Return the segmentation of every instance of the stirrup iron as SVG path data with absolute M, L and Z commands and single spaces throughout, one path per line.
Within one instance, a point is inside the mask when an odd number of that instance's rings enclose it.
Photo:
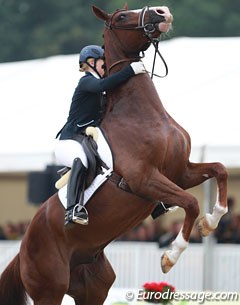
M 87 209 L 82 205 L 78 203 L 74 206 L 72 214 L 72 222 L 77 223 L 83 225 L 88 225 L 89 221 Z M 81 215 L 82 213 L 82 217 Z

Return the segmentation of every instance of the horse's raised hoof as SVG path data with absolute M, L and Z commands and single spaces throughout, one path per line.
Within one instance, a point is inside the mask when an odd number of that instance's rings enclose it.
M 172 267 L 173 267 L 174 263 L 172 263 L 166 253 L 164 253 L 161 258 L 161 264 L 162 272 L 164 273 L 168 273 Z
M 203 216 L 203 217 L 199 219 L 198 225 L 198 229 L 201 235 L 201 236 L 205 237 L 209 235 L 210 233 L 214 231 L 214 229 L 210 228 L 207 221 L 206 216 Z

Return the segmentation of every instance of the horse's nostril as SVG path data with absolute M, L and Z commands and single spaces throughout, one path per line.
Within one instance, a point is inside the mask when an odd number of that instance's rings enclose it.
M 156 13 L 158 14 L 162 14 L 161 15 L 165 13 L 164 11 L 160 9 L 156 9 Z

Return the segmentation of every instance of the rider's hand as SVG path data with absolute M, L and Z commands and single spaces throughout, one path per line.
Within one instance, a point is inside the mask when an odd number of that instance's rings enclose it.
M 146 73 L 146 70 L 142 62 L 140 61 L 138 62 L 134 62 L 130 64 L 130 65 L 134 72 L 134 74 Z

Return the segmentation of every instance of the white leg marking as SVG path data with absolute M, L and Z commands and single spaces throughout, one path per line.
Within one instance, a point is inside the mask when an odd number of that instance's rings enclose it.
M 220 206 L 219 202 L 217 201 L 213 209 L 213 213 L 211 214 L 207 213 L 206 216 L 207 221 L 209 226 L 211 229 L 215 229 L 217 227 L 220 220 L 222 216 L 228 212 L 228 207 L 223 208 L 225 207 Z
M 176 238 L 172 243 L 171 245 L 171 249 L 166 251 L 166 254 L 172 263 L 175 264 L 183 251 L 187 248 L 188 244 L 188 243 L 183 237 L 182 233 L 182 229 L 181 229 Z

